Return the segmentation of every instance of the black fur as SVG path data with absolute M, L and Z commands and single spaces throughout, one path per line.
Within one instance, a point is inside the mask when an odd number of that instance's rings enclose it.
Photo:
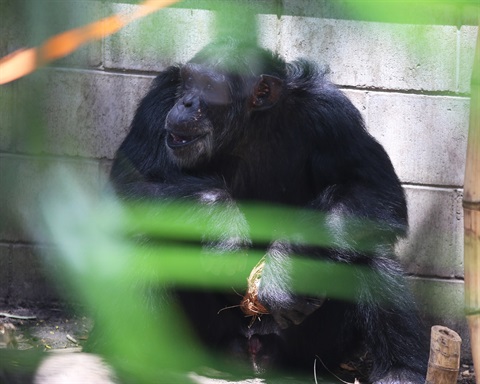
M 156 78 L 151 89 L 139 105 L 129 133 L 119 149 L 111 173 L 111 179 L 118 194 L 127 199 L 189 198 L 207 206 L 226 202 L 227 212 L 221 215 L 213 213 L 208 222 L 226 230 L 224 238 L 209 245 L 224 251 L 250 246 L 248 223 L 236 202 L 255 201 L 301 207 L 325 213 L 325 227 L 335 245 L 327 249 L 286 242 L 280 237 L 266 248 L 267 259 L 258 296 L 271 313 L 249 327 L 250 321 L 239 309 L 218 311 L 239 302 L 238 296 L 233 302 L 224 295 L 212 292 L 184 292 L 178 295 L 200 338 L 209 346 L 218 350 L 224 349 L 251 362 L 256 373 L 262 372 L 271 367 L 311 369 L 317 355 L 330 370 L 360 355 L 369 361 L 363 373 L 369 383 L 423 383 L 426 366 L 426 347 L 419 320 L 400 268 L 394 257 L 393 249 L 397 238 L 406 234 L 408 224 L 404 193 L 387 154 L 382 147 L 366 130 L 360 114 L 350 101 L 309 62 L 300 60 L 289 64 L 267 51 L 228 39 L 206 46 L 188 64 L 169 67 Z M 292 291 L 290 264 L 293 253 L 353 266 L 356 296 L 353 302 L 330 299 L 328 291 L 315 299 L 295 295 Z M 356 247 L 364 241 L 375 242 L 368 252 L 361 253 Z M 201 83 L 211 81 L 221 84 L 219 92 L 208 94 L 211 85 Z M 376 225 L 363 225 L 363 219 Z

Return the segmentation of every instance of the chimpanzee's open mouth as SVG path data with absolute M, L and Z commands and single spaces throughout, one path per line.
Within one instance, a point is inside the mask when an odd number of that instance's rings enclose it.
M 193 136 L 182 135 L 171 132 L 169 132 L 167 138 L 167 144 L 169 147 L 173 149 L 187 146 L 195 142 L 205 136 L 204 134 Z

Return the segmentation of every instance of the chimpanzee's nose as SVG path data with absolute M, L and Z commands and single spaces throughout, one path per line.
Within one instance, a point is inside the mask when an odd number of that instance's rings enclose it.
M 189 108 L 191 108 L 193 106 L 194 102 L 194 98 L 192 97 L 184 97 L 182 102 L 183 102 L 184 107 Z

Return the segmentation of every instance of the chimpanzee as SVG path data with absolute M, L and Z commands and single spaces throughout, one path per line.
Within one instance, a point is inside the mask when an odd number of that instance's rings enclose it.
M 221 310 L 232 306 L 230 296 L 217 292 L 181 291 L 178 296 L 200 339 L 208 346 L 246 359 L 257 374 L 274 367 L 311 370 L 317 357 L 329 371 L 358 357 L 368 362 L 363 373 L 365 381 L 371 383 L 423 383 L 426 369 L 426 350 L 422 327 L 399 265 L 394 256 L 394 246 L 398 238 L 406 234 L 408 225 L 404 193 L 387 154 L 382 147 L 366 130 L 360 113 L 339 90 L 325 79 L 325 74 L 308 61 L 299 60 L 287 63 L 277 55 L 248 42 L 222 38 L 206 46 L 186 64 L 171 66 L 161 72 L 138 107 L 129 132 L 119 149 L 111 171 L 111 180 L 118 195 L 127 200 L 189 199 L 207 207 L 223 204 L 225 212 L 203 210 L 210 225 L 224 230 L 224 235 L 216 241 L 209 238 L 204 245 L 220 252 L 251 248 L 248 222 L 242 210 L 243 201 L 294 207 L 323 214 L 323 226 L 332 242 L 327 246 L 313 246 L 301 241 L 286 240 L 282 233 L 265 247 L 265 264 L 258 289 L 258 300 L 270 313 L 253 322 L 237 308 Z M 291 277 L 291 263 L 298 255 L 331 263 L 351 266 L 356 295 L 349 301 L 329 296 L 329 288 L 322 294 L 314 298 L 294 293 Z M 365 239 L 373 243 L 368 248 L 358 249 Z M 305 219 L 305 225 L 316 226 L 310 219 Z M 336 285 L 349 283 L 339 280 Z

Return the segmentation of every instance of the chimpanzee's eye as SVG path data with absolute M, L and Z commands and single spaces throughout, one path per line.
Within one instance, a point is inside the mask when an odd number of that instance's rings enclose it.
M 193 77 L 191 76 L 189 76 L 184 79 L 184 87 L 188 89 L 192 87 L 193 85 Z

